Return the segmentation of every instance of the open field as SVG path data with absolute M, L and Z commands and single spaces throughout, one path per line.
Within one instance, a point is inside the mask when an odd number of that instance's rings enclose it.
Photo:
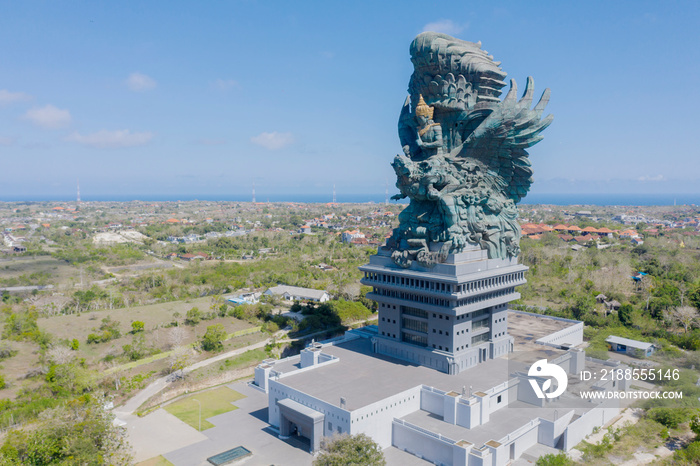
M 56 288 L 63 287 L 72 287 L 74 283 L 79 283 L 80 279 L 80 270 L 64 261 L 56 259 L 50 256 L 17 256 L 19 257 L 6 258 L 0 259 L 0 287 L 9 286 L 44 285 L 53 284 Z M 40 274 L 41 278 L 38 281 L 31 278 L 32 274 Z
M 30 389 L 40 385 L 43 381 L 43 376 L 28 378 L 23 377 L 30 371 L 40 369 L 40 356 L 35 344 L 27 342 L 8 341 L 4 340 L 0 346 L 7 346 L 18 352 L 14 356 L 0 361 L 0 372 L 4 375 L 7 385 L 2 393 L 2 397 L 12 398 L 23 388 Z
M 79 349 L 73 353 L 75 359 L 85 358 L 87 363 L 100 366 L 105 370 L 132 377 L 138 374 L 160 374 L 169 367 L 170 351 L 175 347 L 194 347 L 198 341 L 206 332 L 207 327 L 216 324 L 222 324 L 230 338 L 224 342 L 224 350 L 236 349 L 261 340 L 266 336 L 259 332 L 259 328 L 248 322 L 231 317 L 220 317 L 210 320 L 203 320 L 196 325 L 190 326 L 183 323 L 187 311 L 195 307 L 204 312 L 209 312 L 210 298 L 197 299 L 70 315 L 65 315 L 39 319 L 38 324 L 41 329 L 54 335 L 54 341 L 78 339 Z M 100 343 L 87 343 L 87 336 L 92 333 L 100 333 L 99 328 L 104 318 L 109 318 L 116 323 L 121 334 L 119 338 Z M 124 355 L 124 345 L 142 345 L 153 355 L 130 362 Z M 4 372 L 12 380 L 27 371 L 27 367 L 20 363 L 15 363 L 19 356 L 12 357 L 13 368 L 5 364 Z M 193 349 L 188 353 L 187 359 L 192 362 L 207 357 L 207 353 L 199 353 Z M 145 322 L 144 331 L 133 335 L 131 324 L 135 321 Z M 21 358 L 22 362 L 36 365 L 38 361 L 36 355 L 33 361 L 28 355 Z M 170 323 L 178 321 L 179 326 L 173 327 Z M 176 333 L 180 336 L 174 339 Z
M 166 459 L 162 456 L 157 456 L 159 457 L 152 458 L 148 460 L 138 463 L 137 462 L 137 466 L 173 466 L 171 462 Z
M 232 403 L 245 397 L 245 396 L 225 386 L 218 388 L 194 394 L 166 406 L 165 410 L 174 415 L 195 429 L 199 429 L 199 413 L 201 403 L 201 429 L 205 430 L 215 426 L 205 419 L 237 409 Z

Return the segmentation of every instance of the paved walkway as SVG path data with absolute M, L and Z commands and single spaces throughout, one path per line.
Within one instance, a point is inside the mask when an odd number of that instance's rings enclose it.
M 169 383 L 167 380 L 169 376 L 164 376 L 154 381 L 130 399 L 123 405 L 115 408 L 113 412 L 117 418 L 124 420 L 126 416 L 131 415 L 144 403 L 150 398 L 158 393 L 166 387 Z M 270 343 L 269 339 L 241 348 L 217 355 L 191 365 L 183 369 L 183 373 L 187 374 L 197 369 L 228 358 L 234 356 L 241 354 L 247 351 L 263 347 Z

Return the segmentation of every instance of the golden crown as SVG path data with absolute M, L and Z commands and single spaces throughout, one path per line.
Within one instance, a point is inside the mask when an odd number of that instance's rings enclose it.
M 419 101 L 415 108 L 415 112 L 417 116 L 427 117 L 431 120 L 433 117 L 434 108 L 427 105 L 423 98 L 422 93 L 419 96 Z

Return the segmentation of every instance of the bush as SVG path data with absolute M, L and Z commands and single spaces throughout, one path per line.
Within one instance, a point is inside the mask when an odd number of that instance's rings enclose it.
M 194 307 L 187 311 L 185 322 L 188 325 L 197 325 L 202 319 L 202 314 L 197 307 Z
M 79 349 L 79 341 L 76 339 L 72 339 L 70 343 L 70 349 L 76 351 Z
M 689 419 L 692 413 L 686 409 L 675 407 L 658 407 L 650 409 L 647 413 L 647 417 L 669 428 L 677 428 L 679 424 L 683 423 Z
M 273 321 L 267 321 L 269 322 L 265 322 L 262 326 L 262 331 L 272 334 L 278 331 L 280 327 Z
M 551 453 L 540 457 L 536 460 L 536 466 L 568 466 L 574 464 L 572 460 L 564 453 L 555 454 Z
M 221 324 L 216 324 L 207 327 L 207 330 L 202 340 L 201 344 L 202 348 L 206 351 L 221 351 L 223 348 L 223 342 L 226 338 L 227 334 L 223 325 Z
M 144 330 L 145 326 L 144 322 L 140 321 L 135 321 L 131 323 L 132 329 L 132 333 L 136 333 L 145 331 Z
M 382 450 L 370 437 L 365 434 L 359 434 L 353 436 L 345 435 L 341 435 L 330 437 L 324 437 L 321 442 L 321 452 L 312 464 L 315 466 L 342 466 L 351 464 L 355 465 L 382 466 L 386 464 Z
M 7 385 L 3 375 L 1 373 L 0 375 L 0 389 L 2 389 L 6 387 L 6 385 Z
M 94 344 L 106 342 L 111 340 L 121 338 L 121 333 L 118 328 L 119 322 L 115 321 L 112 321 L 110 317 L 108 317 L 104 319 L 103 318 L 101 326 L 100 325 L 99 329 L 102 333 L 90 333 L 87 338 L 87 344 Z
M 695 465 L 700 464 L 700 441 L 696 440 L 688 445 L 685 449 L 680 450 L 676 451 L 673 457 L 674 463 L 672 464 L 689 465 Z

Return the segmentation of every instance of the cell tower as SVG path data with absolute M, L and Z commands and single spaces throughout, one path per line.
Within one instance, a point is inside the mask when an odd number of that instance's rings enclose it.
M 387 205 L 389 204 L 388 187 L 388 180 L 385 180 L 385 205 Z
M 81 201 L 80 192 L 79 181 L 79 177 L 77 180 L 77 203 L 80 203 Z
M 253 181 L 252 190 L 252 202 L 254 203 L 256 202 L 255 191 L 255 184 Z
M 333 190 L 332 203 L 336 204 L 336 194 L 335 183 L 333 186 Z

